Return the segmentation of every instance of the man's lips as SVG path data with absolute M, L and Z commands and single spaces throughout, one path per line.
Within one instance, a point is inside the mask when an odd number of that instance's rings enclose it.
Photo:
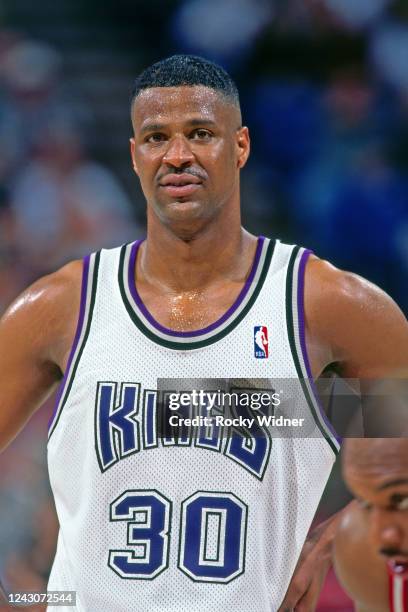
M 188 196 L 195 192 L 199 188 L 203 181 L 200 177 L 187 173 L 181 174 L 171 174 L 164 176 L 159 182 L 159 187 L 172 197 L 179 197 Z
M 185 172 L 180 174 L 168 174 L 163 177 L 158 183 L 162 186 L 183 186 L 189 184 L 202 184 L 203 179 L 198 176 L 197 175 Z
M 388 563 L 389 570 L 394 574 L 401 575 L 405 575 L 404 576 L 408 574 L 408 557 L 396 557 L 389 560 Z

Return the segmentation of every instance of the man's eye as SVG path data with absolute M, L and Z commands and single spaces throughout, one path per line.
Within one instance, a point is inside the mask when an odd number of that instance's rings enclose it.
M 211 138 L 212 134 L 208 130 L 202 129 L 197 129 L 199 130 L 195 130 L 192 134 L 192 139 L 203 140 L 208 140 Z
M 408 497 L 406 496 L 394 496 L 397 498 L 393 501 L 395 506 L 398 510 L 403 511 L 408 510 Z
M 152 134 L 146 138 L 146 142 L 152 143 L 156 143 L 161 142 L 165 140 L 165 136 L 164 135 L 159 133 L 154 133 L 156 134 Z

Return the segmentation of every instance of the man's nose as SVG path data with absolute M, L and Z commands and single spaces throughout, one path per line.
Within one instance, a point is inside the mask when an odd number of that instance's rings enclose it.
M 379 549 L 399 550 L 405 548 L 404 537 L 404 531 L 398 519 L 397 512 L 389 511 L 378 509 L 373 510 L 371 529 L 376 544 Z
M 183 136 L 176 136 L 170 140 L 167 149 L 163 158 L 163 162 L 168 165 L 177 168 L 188 166 L 194 161 L 194 155 L 190 147 L 187 139 Z

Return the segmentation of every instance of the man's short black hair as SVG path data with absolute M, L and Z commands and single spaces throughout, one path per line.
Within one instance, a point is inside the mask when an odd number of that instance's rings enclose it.
M 179 54 L 164 59 L 148 67 L 140 74 L 136 80 L 132 91 L 131 102 L 132 106 L 138 95 L 145 89 L 156 87 L 169 87 L 201 85 L 212 89 L 222 94 L 228 101 L 239 109 L 240 107 L 239 96 L 237 88 L 234 82 L 228 73 L 220 66 L 206 59 L 196 56 Z

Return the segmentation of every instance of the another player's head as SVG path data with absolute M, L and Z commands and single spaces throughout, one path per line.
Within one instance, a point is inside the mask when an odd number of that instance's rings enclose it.
M 390 566 L 395 572 L 402 573 L 408 572 L 408 438 L 383 438 L 381 439 L 350 439 L 345 442 L 343 462 L 343 468 L 345 480 L 362 507 L 369 529 L 369 538 L 377 554 L 388 560 Z
M 202 230 L 223 211 L 223 214 L 238 215 L 239 189 L 239 170 L 245 165 L 249 152 L 249 140 L 248 131 L 242 124 L 238 92 L 235 83 L 223 68 L 202 58 L 186 55 L 177 55 L 165 59 L 149 67 L 139 75 L 134 85 L 131 108 L 134 136 L 131 140 L 132 161 L 147 201 L 150 218 L 155 218 L 181 235 L 192 235 Z

